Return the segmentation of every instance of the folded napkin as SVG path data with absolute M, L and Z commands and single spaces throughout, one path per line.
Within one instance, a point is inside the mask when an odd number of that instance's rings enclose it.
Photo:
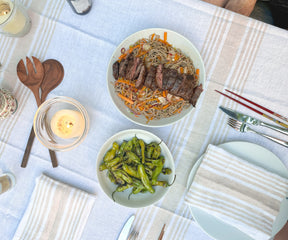
M 231 225 L 255 239 L 267 239 L 271 238 L 273 224 L 279 212 L 281 202 L 286 196 L 288 189 L 288 179 L 283 178 L 260 167 L 254 165 L 216 146 L 209 145 L 201 163 L 196 173 L 191 186 L 185 198 L 185 202 L 210 214 L 226 223 Z
M 94 196 L 89 194 L 88 193 L 52 179 L 42 174 L 36 181 L 36 185 L 33 192 L 27 209 L 20 223 L 14 236 L 13 240 L 29 240 L 68 239 L 70 240 L 75 239 L 80 239 L 85 225 L 95 200 Z

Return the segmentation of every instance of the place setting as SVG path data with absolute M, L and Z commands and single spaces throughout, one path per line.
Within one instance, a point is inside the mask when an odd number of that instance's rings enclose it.
M 278 157 L 267 149 L 261 146 L 250 142 L 241 141 L 225 142 L 217 146 L 209 144 L 205 152 L 196 162 L 189 176 L 187 183 L 187 192 L 185 198 L 185 202 L 189 208 L 195 220 L 207 234 L 216 239 L 230 239 L 231 235 L 235 239 L 270 239 L 276 235 L 283 227 L 287 223 L 288 209 L 288 199 L 287 195 L 288 187 L 288 171 L 286 167 Z M 285 117 L 242 96 L 226 89 L 226 91 L 251 105 L 248 105 L 228 95 L 215 90 L 215 91 L 272 121 L 278 125 L 267 123 L 245 114 L 222 106 L 219 107 L 228 117 L 227 125 L 240 132 L 251 132 L 268 139 L 284 147 L 288 146 L 285 141 L 269 135 L 253 130 L 249 125 L 261 126 L 279 132 L 284 135 L 288 135 L 287 126 L 283 121 L 288 121 Z M 253 105 L 259 107 L 263 112 L 250 106 Z

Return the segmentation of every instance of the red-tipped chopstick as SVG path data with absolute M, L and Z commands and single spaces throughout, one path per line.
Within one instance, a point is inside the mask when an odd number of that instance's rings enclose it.
M 225 94 L 217 90 L 215 90 L 215 91 L 228 98 L 246 107 L 255 112 L 272 121 L 286 128 L 288 128 L 288 124 L 286 124 L 268 115 L 267 115 L 264 113 L 244 103 L 239 101 L 239 100 L 232 98 L 232 97 Z M 255 105 L 252 101 L 249 100 L 248 102 L 249 102 Z M 241 97 L 242 99 L 247 101 L 246 99 L 242 97 Z M 256 106 L 261 106 L 257 104 Z M 265 107 L 261 108 L 264 110 L 263 108 Z M 230 90 L 229 92 L 231 92 Z M 239 95 L 238 96 L 239 98 Z
M 260 108 L 261 109 L 262 109 L 267 112 L 287 122 L 288 122 L 288 118 L 285 117 L 277 113 L 273 112 L 273 111 L 258 104 L 250 100 L 235 93 L 229 90 L 225 89 L 225 91 L 226 91 L 246 101 Z

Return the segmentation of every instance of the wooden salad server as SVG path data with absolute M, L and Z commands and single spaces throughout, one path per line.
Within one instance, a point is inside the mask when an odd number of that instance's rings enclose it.
M 37 104 L 38 108 L 40 106 L 42 102 L 41 100 L 39 91 L 43 82 L 43 81 L 47 81 L 45 77 L 45 71 L 44 67 L 40 61 L 36 58 L 32 56 L 33 61 L 35 66 L 35 70 L 31 61 L 28 57 L 26 57 L 27 69 L 27 73 L 25 67 L 24 62 L 21 58 L 17 66 L 17 73 L 18 77 L 22 83 L 32 91 L 35 97 Z M 31 150 L 35 136 L 35 131 L 34 133 L 33 125 L 28 140 L 22 161 L 21 166 L 21 167 L 25 167 L 27 166 L 28 160 Z M 58 165 L 56 155 L 54 151 L 50 150 L 49 151 L 53 167 L 57 167 Z M 46 93 L 46 97 L 47 95 L 49 93 Z M 49 90 L 45 90 L 46 92 Z

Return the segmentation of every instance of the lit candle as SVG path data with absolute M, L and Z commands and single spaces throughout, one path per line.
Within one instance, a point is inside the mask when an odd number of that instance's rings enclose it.
M 51 120 L 51 128 L 54 134 L 61 138 L 67 139 L 68 138 L 72 138 L 80 136 L 83 132 L 85 127 L 85 122 L 83 117 L 80 112 L 73 110 L 68 110 L 64 109 L 59 111 L 55 113 Z

